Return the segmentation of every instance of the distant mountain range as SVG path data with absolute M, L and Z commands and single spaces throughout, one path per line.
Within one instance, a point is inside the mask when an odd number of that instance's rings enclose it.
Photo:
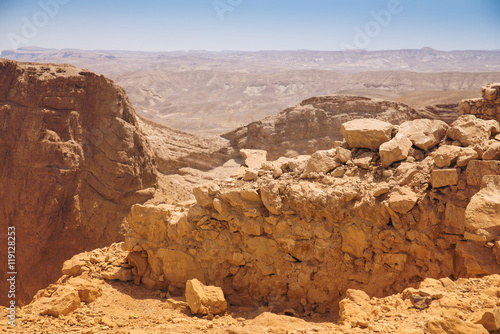
M 261 51 L 255 52 L 233 51 L 214 52 L 208 51 L 139 52 L 135 51 L 117 51 L 95 50 L 90 51 L 73 49 L 46 49 L 35 47 L 24 47 L 17 50 L 6 50 L 1 52 L 1 57 L 21 61 L 52 62 L 69 62 L 75 65 L 93 65 L 93 71 L 105 73 L 153 69 L 158 68 L 176 70 L 209 70 L 256 71 L 314 69 L 341 72 L 386 71 L 442 72 L 449 71 L 486 72 L 500 71 L 500 50 L 488 51 L 475 50 L 455 51 L 440 51 L 429 48 L 402 50 L 369 51 L 361 50 L 335 51 L 311 51 L 307 50 L 287 51 Z
M 463 98 L 476 97 L 481 86 L 489 82 L 500 81 L 500 51 L 439 51 L 428 48 L 417 50 L 364 51 L 360 50 L 331 52 L 302 50 L 296 51 L 266 51 L 252 52 L 230 51 L 219 52 L 197 51 L 151 52 L 56 49 L 28 48 L 2 51 L 1 56 L 12 60 L 57 63 L 68 63 L 106 75 L 125 88 L 139 114 L 176 129 L 196 133 L 222 133 L 274 114 L 309 97 L 332 94 L 338 92 L 386 99 L 420 105 L 447 103 L 457 103 Z M 449 91 L 436 98 L 436 91 Z

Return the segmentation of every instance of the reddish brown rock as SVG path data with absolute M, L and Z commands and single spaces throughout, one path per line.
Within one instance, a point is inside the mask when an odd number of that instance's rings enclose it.
M 40 289 L 59 277 L 63 262 L 78 253 L 107 245 L 123 238 L 123 220 L 132 205 L 146 200 L 151 197 L 156 183 L 156 173 L 152 156 L 149 146 L 138 128 L 134 110 L 124 91 L 102 76 L 67 65 L 34 64 L 0 60 L 0 165 L 0 229 L 7 232 L 7 226 L 16 226 L 17 280 L 17 302 L 26 303 Z M 0 262 L 7 263 L 6 252 L 0 252 Z M 1 294 L 0 303 L 5 305 L 7 294 Z M 0 290 L 6 291 L 6 281 L 1 281 Z M 0 247 L 6 250 L 6 239 L 1 240 Z

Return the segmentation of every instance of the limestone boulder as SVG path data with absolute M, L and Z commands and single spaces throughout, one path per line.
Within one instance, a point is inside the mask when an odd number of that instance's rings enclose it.
M 467 165 L 471 160 L 478 159 L 479 156 L 477 151 L 473 148 L 471 147 L 467 147 L 463 148 L 463 146 L 460 150 L 458 158 L 456 162 L 457 166 L 462 167 L 467 166 Z
M 391 209 L 398 213 L 404 214 L 411 210 L 415 205 L 417 203 L 418 199 L 417 195 L 410 189 L 405 187 L 400 187 L 390 194 L 388 201 L 388 203 Z
M 444 169 L 436 169 L 432 170 L 431 179 L 431 183 L 433 188 L 438 188 L 446 186 L 454 185 L 458 185 L 459 175 L 459 169 L 453 168 L 446 168 Z
M 74 288 L 70 286 L 59 286 L 49 299 L 46 297 L 39 301 L 46 306 L 42 308 L 40 315 L 48 315 L 56 317 L 64 316 L 75 310 L 80 307 L 81 302 L 78 291 Z
M 242 157 L 243 157 L 245 161 L 245 165 L 250 168 L 256 169 L 260 169 L 263 163 L 267 162 L 267 151 L 263 150 L 243 149 L 239 151 Z
M 81 274 L 82 272 L 82 268 L 86 263 L 83 258 L 84 257 L 79 254 L 78 254 L 63 263 L 62 272 L 65 275 L 73 276 L 77 276 Z
M 500 158 L 500 142 L 495 140 L 491 140 L 488 144 L 485 151 L 482 155 L 482 159 L 485 160 L 499 160 Z
M 500 174 L 498 175 L 484 176 L 482 189 L 475 195 L 471 199 L 466 209 L 465 216 L 465 226 L 468 231 L 475 231 L 479 229 L 485 230 L 494 236 L 500 234 Z
M 134 280 L 133 279 L 132 270 L 127 268 L 119 267 L 115 267 L 113 266 L 102 272 L 101 275 L 104 279 L 109 280 L 119 280 L 125 282 Z
M 483 177 L 489 175 L 500 175 L 500 161 L 489 161 L 473 160 L 468 163 L 466 171 L 467 184 L 471 186 L 482 186 Z
M 337 147 L 337 158 L 344 164 L 352 160 L 352 154 L 351 150 L 346 149 L 342 147 Z
M 380 145 L 390 140 L 393 128 L 393 124 L 375 119 L 357 119 L 342 124 L 340 130 L 348 145 L 353 148 L 358 148 L 379 149 Z
M 346 298 L 339 302 L 340 312 L 339 310 L 340 320 L 344 323 L 349 324 L 352 326 L 357 326 L 360 324 L 366 323 L 369 317 L 371 311 L 370 298 L 365 292 L 360 290 L 348 289 L 346 292 Z
M 482 95 L 483 99 L 490 102 L 494 102 L 498 99 L 500 99 L 500 84 L 496 83 L 491 83 L 481 88 L 483 89 L 482 90 Z
M 464 146 L 469 146 L 479 144 L 489 140 L 492 134 L 494 135 L 500 132 L 500 124 L 495 120 L 483 120 L 478 118 L 473 115 L 462 115 L 454 122 L 451 125 L 447 132 L 448 137 L 459 141 Z
M 500 328 L 500 310 L 497 306 L 495 309 L 483 312 L 480 319 L 474 323 L 482 325 L 484 328 L 490 332 L 498 331 Z
M 446 123 L 440 120 L 418 119 L 417 120 L 409 121 L 402 123 L 399 128 L 398 133 L 405 136 L 417 147 L 426 151 L 435 146 L 441 141 L 446 134 L 448 127 Z
M 315 152 L 308 161 L 304 174 L 317 173 L 323 173 L 325 174 L 331 171 L 340 165 L 340 161 L 337 157 L 337 152 L 336 148 L 331 150 L 323 150 Z
M 427 325 L 427 333 L 432 334 L 447 334 L 451 333 L 456 334 L 468 334 L 472 333 L 479 334 L 487 334 L 488 332 L 482 325 L 478 324 L 474 324 L 470 322 L 462 320 L 458 318 L 451 318 L 443 320 L 438 320 L 430 321 Z
M 214 315 L 223 314 L 227 308 L 227 303 L 224 297 L 224 294 L 221 288 L 213 286 L 206 286 L 197 279 L 193 279 L 186 282 L 185 297 L 189 307 L 192 313 L 202 315 L 212 314 Z
M 270 182 L 263 185 L 260 189 L 261 198 L 264 205 L 271 213 L 277 215 L 281 214 L 282 200 L 280 196 L 279 189 L 279 183 L 274 181 L 275 182 Z
M 343 230 L 341 233 L 342 239 L 342 251 L 350 254 L 358 258 L 363 256 L 364 250 L 368 247 L 368 243 L 366 231 L 359 227 L 360 226 L 352 225 Z
M 431 154 L 434 160 L 435 165 L 440 168 L 446 167 L 450 166 L 456 162 L 461 152 L 461 148 L 457 146 L 447 145 L 442 145 L 438 149 Z
M 393 163 L 397 161 L 403 160 L 407 158 L 409 153 L 412 146 L 412 141 L 402 134 L 398 133 L 393 139 L 380 145 L 379 151 L 381 162 L 383 167 L 389 167 Z

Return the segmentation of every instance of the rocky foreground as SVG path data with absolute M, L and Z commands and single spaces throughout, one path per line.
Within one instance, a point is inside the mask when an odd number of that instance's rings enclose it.
M 127 278 L 117 273 L 128 267 L 126 258 L 128 253 L 122 250 L 122 244 L 115 244 L 109 247 L 78 255 L 84 269 L 78 277 L 64 276 L 56 283 L 39 292 L 30 305 L 17 310 L 17 325 L 15 329 L 7 326 L 7 310 L 0 307 L 0 333 L 101 333 L 134 334 L 187 333 L 268 334 L 297 333 L 342 333 L 346 334 L 383 333 L 414 334 L 437 333 L 497 333 L 500 326 L 500 275 L 492 275 L 481 278 L 452 280 L 448 278 L 438 279 L 428 279 L 407 288 L 400 293 L 381 298 L 371 298 L 361 290 L 347 290 L 345 299 L 340 302 L 340 312 L 325 314 L 313 313 L 300 317 L 292 310 L 277 311 L 270 305 L 231 306 L 221 315 L 194 316 L 184 296 L 173 297 L 167 292 L 149 290 L 144 287 L 120 281 Z

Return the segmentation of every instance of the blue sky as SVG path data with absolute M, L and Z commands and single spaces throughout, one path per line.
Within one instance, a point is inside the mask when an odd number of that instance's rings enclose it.
M 500 0 L 261 0 L 14 0 L 0 0 L 0 50 L 28 45 L 52 48 L 106 49 L 121 50 L 167 51 L 178 50 L 288 50 L 305 49 L 334 51 L 349 48 L 361 48 L 370 50 L 401 49 L 429 47 L 441 50 L 500 49 Z

